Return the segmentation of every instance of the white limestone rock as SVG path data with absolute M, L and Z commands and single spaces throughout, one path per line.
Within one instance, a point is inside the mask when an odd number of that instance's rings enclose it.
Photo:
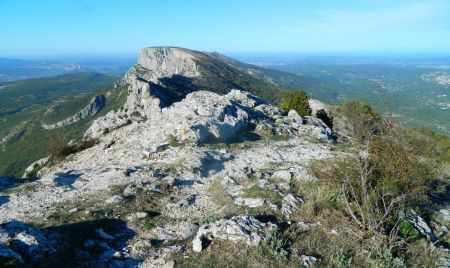
M 279 170 L 275 172 L 272 175 L 273 178 L 277 178 L 287 182 L 291 182 L 290 181 L 292 178 L 292 173 L 288 170 Z
M 288 113 L 288 118 L 292 120 L 296 123 L 298 124 L 302 124 L 303 122 L 303 118 L 299 115 L 297 111 L 293 110 L 290 110 Z
M 305 267 L 313 267 L 321 260 L 313 256 L 303 255 L 302 254 L 299 258 L 304 268 Z
M 298 211 L 300 207 L 300 206 L 304 201 L 299 197 L 295 196 L 291 194 L 287 194 L 289 195 L 284 196 L 282 200 L 281 212 L 285 215 L 288 216 Z
M 106 204 L 113 204 L 118 203 L 122 201 L 123 201 L 124 198 L 122 196 L 118 195 L 113 195 L 115 196 L 112 196 L 106 200 L 105 201 Z
M 211 224 L 202 225 L 199 229 L 193 241 L 193 251 L 199 252 L 203 250 L 205 246 L 212 242 L 213 239 L 219 239 L 228 240 L 236 242 L 243 242 L 250 246 L 256 246 L 266 237 L 266 233 L 276 231 L 276 225 L 269 223 L 262 223 L 252 216 L 235 216 L 227 220 L 226 219 L 220 220 Z
M 197 225 L 190 223 L 179 223 L 181 224 L 176 224 L 163 227 L 158 227 L 160 226 L 154 228 L 146 234 L 146 238 L 157 240 L 170 240 L 183 241 L 187 240 L 196 234 L 199 228 Z
M 189 51 L 181 48 L 169 47 L 149 47 L 141 50 L 138 59 L 138 64 L 152 72 L 152 76 L 149 80 L 157 84 L 157 79 L 163 77 L 170 77 L 174 75 L 182 75 L 186 77 L 195 77 L 200 75 L 198 69 L 194 60 L 196 59 L 195 55 Z
M 264 205 L 265 201 L 263 198 L 236 198 L 235 200 L 235 204 L 238 205 L 243 205 L 252 208 L 260 207 Z
M 98 138 L 107 133 L 113 130 L 132 123 L 131 119 L 119 114 L 114 111 L 110 111 L 106 115 L 96 119 L 84 134 L 84 137 L 91 138 Z
M 328 109 L 326 104 L 318 100 L 314 99 L 309 99 L 308 102 L 310 107 L 312 111 L 311 113 L 312 115 L 316 115 L 317 111 L 322 110 L 322 109 L 328 112 Z

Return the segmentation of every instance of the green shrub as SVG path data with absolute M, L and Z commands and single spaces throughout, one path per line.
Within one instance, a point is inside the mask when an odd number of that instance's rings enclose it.
M 36 165 L 34 165 L 32 170 L 26 174 L 26 178 L 24 179 L 31 180 L 37 178 L 37 175 L 39 171 L 43 168 L 43 166 L 35 164 Z
M 336 267 L 343 267 L 341 268 L 347 267 L 351 267 L 353 262 L 353 260 L 351 256 L 346 255 L 342 250 L 337 252 L 332 256 L 333 263 Z
M 204 217 L 201 222 L 203 224 L 210 224 L 215 222 L 221 219 L 221 217 L 216 215 L 209 215 L 205 217 Z
M 311 115 L 312 110 L 311 109 L 308 102 L 309 98 L 307 94 L 303 91 L 295 91 L 287 94 L 282 105 L 282 109 L 286 111 L 294 110 L 298 112 L 299 115 L 303 116 L 307 116 Z
M 402 237 L 412 239 L 416 239 L 420 237 L 420 233 L 416 230 L 412 224 L 405 220 L 401 220 L 399 224 L 398 225 L 398 232 Z

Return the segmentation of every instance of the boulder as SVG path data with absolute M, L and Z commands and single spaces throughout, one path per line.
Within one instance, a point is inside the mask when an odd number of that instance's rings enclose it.
M 272 175 L 273 179 L 274 178 L 280 179 L 289 183 L 292 178 L 292 173 L 288 170 L 279 170 L 275 172 Z
M 326 104 L 318 100 L 314 99 L 309 99 L 308 102 L 310 107 L 312 111 L 311 113 L 312 115 L 316 115 L 317 111 L 322 110 L 322 109 L 328 111 Z
M 300 206 L 304 201 L 300 198 L 291 194 L 287 194 L 289 195 L 284 196 L 282 200 L 281 212 L 285 215 L 288 216 L 298 211 Z
M 190 238 L 195 235 L 199 228 L 197 225 L 190 223 L 182 223 L 163 227 L 156 227 L 149 232 L 146 236 L 151 239 L 158 240 L 169 240 L 184 241 Z
M 415 227 L 420 233 L 426 237 L 431 241 L 435 241 L 436 239 L 435 235 L 434 235 L 432 230 L 423 218 L 414 211 L 412 209 L 408 215 L 406 215 L 405 219 Z
M 295 123 L 302 124 L 303 122 L 303 118 L 299 115 L 297 111 L 293 110 L 290 110 L 288 113 L 288 118 L 295 122 Z
M 276 225 L 269 223 L 263 223 L 251 216 L 235 216 L 229 219 L 223 219 L 213 223 L 200 226 L 200 227 L 193 241 L 193 251 L 199 252 L 206 248 L 210 244 L 212 243 L 213 239 L 217 239 L 228 240 L 236 242 L 242 242 L 248 245 L 253 246 L 258 245 L 261 241 L 265 239 L 266 235 L 270 232 L 276 231 L 277 229 Z
M 114 196 L 109 197 L 111 198 L 106 199 L 105 203 L 109 204 L 113 204 L 118 203 L 122 201 L 123 201 L 124 198 L 122 196 L 118 195 L 114 195 Z
M 304 267 L 314 267 L 319 261 L 319 259 L 313 256 L 303 255 L 302 254 L 299 258 L 301 263 L 303 266 Z

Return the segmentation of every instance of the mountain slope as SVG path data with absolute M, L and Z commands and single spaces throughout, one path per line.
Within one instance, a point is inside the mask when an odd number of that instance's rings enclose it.
M 128 124 L 98 134 L 99 143 L 50 165 L 39 167 L 39 180 L 1 192 L 4 197 L 0 209 L 0 232 L 7 233 L 5 250 L 14 261 L 32 265 L 38 263 L 43 266 L 96 267 L 163 267 L 170 264 L 170 256 L 187 250 L 202 251 L 207 245 L 202 242 L 207 236 L 219 240 L 237 240 L 250 247 L 257 245 L 280 228 L 275 224 L 245 213 L 248 208 L 260 214 L 267 208 L 266 203 L 273 203 L 271 213 L 288 217 L 298 210 L 302 201 L 299 195 L 288 192 L 289 185 L 294 176 L 306 181 L 312 177 L 307 168 L 312 161 L 331 158 L 341 153 L 331 150 L 330 131 L 320 120 L 313 118 L 303 119 L 295 112 L 287 114 L 282 110 L 247 92 L 234 89 L 223 95 L 209 91 L 199 90 L 187 94 L 182 100 L 167 104 L 171 92 L 166 92 L 160 78 L 176 73 L 190 78 L 201 76 L 201 68 L 197 69 L 185 56 L 173 52 L 169 55 L 157 54 L 158 58 L 148 57 L 129 72 L 122 82 L 129 83 L 127 100 L 123 108 L 96 120 L 101 122 L 113 116 L 118 120 L 132 120 Z M 268 187 L 277 187 L 279 179 L 284 181 L 284 190 L 273 194 L 266 202 L 254 176 L 262 176 L 263 170 L 269 170 L 265 176 L 272 176 L 274 180 L 265 182 Z M 13 237 L 23 237 L 17 234 L 22 233 L 38 241 L 31 251 L 15 254 Z M 203 219 L 215 216 L 220 217 L 211 230 Z M 23 222 L 30 222 L 42 228 L 31 227 Z M 136 69 L 142 71 L 141 66 L 147 72 L 136 75 Z M 156 97 L 153 92 L 160 94 L 164 99 Z M 282 172 L 274 172 L 283 165 Z M 134 112 L 141 112 L 141 116 L 136 116 Z
M 111 85 L 118 78 L 94 73 L 79 73 L 81 74 L 66 75 L 44 78 L 25 80 L 0 84 L 0 174 L 20 176 L 28 165 L 48 154 L 47 146 L 51 140 L 57 137 L 63 138 L 67 142 L 74 137 L 78 139 L 94 119 L 123 104 L 125 95 Z M 86 120 L 77 121 L 63 128 L 57 128 L 49 130 L 43 128 L 42 124 L 54 124 L 79 112 L 94 96 L 105 96 L 106 100 L 105 107 L 97 114 L 87 117 Z
M 28 80 L 0 84 L 0 128 L 0 140 L 4 153 L 0 158 L 0 175 L 21 175 L 26 166 L 36 160 L 45 156 L 47 143 L 54 137 L 63 134 L 67 140 L 78 139 L 94 119 L 121 106 L 128 86 L 135 84 L 136 93 L 130 95 L 122 113 L 147 116 L 143 110 L 154 111 L 144 100 L 153 95 L 159 98 L 159 109 L 181 100 L 189 93 L 200 90 L 205 90 L 225 95 L 232 89 L 246 90 L 272 103 L 278 103 L 284 95 L 284 88 L 300 88 L 309 79 L 277 71 L 269 70 L 236 61 L 217 53 L 209 53 L 171 47 L 145 48 L 137 64 L 131 68 L 116 89 L 112 84 L 116 78 L 93 73 L 85 73 Z M 81 110 L 89 105 L 93 97 L 107 93 L 106 107 L 99 113 L 79 122 Z M 126 124 L 127 121 L 116 117 L 111 117 L 112 122 L 103 122 L 100 131 Z M 74 122 L 73 118 L 77 122 L 64 128 L 45 130 L 39 126 L 55 126 L 64 122 Z M 141 91 L 141 84 L 147 84 L 148 90 Z M 35 139 L 42 139 L 40 143 L 29 143 Z M 191 70 L 196 70 L 192 73 L 187 73 Z M 13 159 L 10 155 L 17 155 Z
M 115 88 L 127 94 L 123 105 L 96 119 L 83 138 L 66 146 L 66 154 L 51 162 L 42 161 L 34 167 L 37 180 L 16 185 L 13 179 L 0 181 L 0 265 L 59 267 L 205 267 L 215 266 L 238 267 L 311 267 L 315 265 L 355 267 L 397 267 L 441 265 L 448 268 L 449 260 L 447 245 L 445 227 L 450 221 L 445 189 L 433 191 L 433 197 L 444 202 L 437 209 L 431 207 L 426 219 L 433 222 L 432 227 L 406 203 L 394 204 L 406 194 L 427 195 L 421 184 L 434 174 L 435 162 L 423 151 L 422 140 L 408 139 L 410 132 L 402 130 L 401 140 L 396 138 L 394 129 L 372 150 L 361 152 L 351 136 L 339 135 L 338 143 L 333 142 L 331 130 L 316 116 L 301 117 L 293 110 L 287 112 L 246 91 L 223 88 L 214 92 L 188 87 L 181 91 L 183 83 L 169 88 L 164 82 L 175 78 L 198 83 L 226 73 L 224 61 L 210 59 L 208 55 L 177 48 L 149 48 L 142 51 L 137 63 Z M 334 125 L 344 127 L 352 120 L 366 122 L 367 106 L 360 114 L 356 108 L 335 117 Z M 207 61 L 220 67 L 220 72 L 206 73 L 202 66 Z M 382 131 L 372 117 L 366 137 Z M 420 145 L 405 150 L 396 148 L 414 142 Z M 398 183 L 388 175 L 384 176 L 385 170 L 399 177 Z M 231 77 L 240 74 L 235 67 L 229 67 Z M 342 119 L 343 114 L 357 117 L 347 120 Z M 317 107 L 328 108 L 325 104 L 314 102 Z M 385 200 L 393 200 L 389 206 L 383 206 Z M 393 249 L 400 242 L 406 247 Z M 98 142 L 88 143 L 93 136 Z
M 158 84 L 171 92 L 169 101 L 178 101 L 183 98 L 185 94 L 198 90 L 206 90 L 222 94 L 229 92 L 232 89 L 246 90 L 261 97 L 270 102 L 275 103 L 280 100 L 283 95 L 283 89 L 299 88 L 307 79 L 299 76 L 279 71 L 265 69 L 255 66 L 239 62 L 214 52 L 210 53 L 196 51 L 179 48 L 167 47 L 145 48 L 142 53 L 152 54 L 151 58 L 157 58 L 163 55 L 167 58 L 174 58 L 177 54 L 182 55 L 186 62 L 171 62 L 170 60 L 166 63 L 168 67 L 174 69 L 155 77 L 152 83 Z M 155 73 L 155 66 L 146 65 L 146 61 L 138 61 L 134 68 L 137 76 L 145 80 L 151 81 L 145 77 L 145 73 L 150 72 Z M 192 67 L 196 69 L 196 75 L 184 73 L 182 67 L 187 61 L 191 62 Z

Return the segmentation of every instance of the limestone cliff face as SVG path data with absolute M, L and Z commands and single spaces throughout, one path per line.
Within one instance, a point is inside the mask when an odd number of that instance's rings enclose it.
M 175 75 L 181 75 L 187 77 L 195 77 L 199 75 L 196 64 L 193 59 L 197 58 L 193 53 L 187 50 L 179 48 L 163 47 L 158 47 L 154 48 L 143 48 L 138 58 L 138 64 L 149 71 L 152 76 L 149 80 L 154 83 L 158 83 L 158 79 L 162 77 L 169 77 Z
M 180 48 L 162 47 L 143 48 L 138 58 L 138 63 L 130 69 L 123 79 L 123 83 L 129 84 L 129 93 L 127 101 L 124 107 L 125 113 L 129 115 L 134 113 L 138 113 L 145 117 L 150 117 L 155 113 L 159 112 L 159 108 L 170 102 L 164 89 L 164 85 L 160 82 L 162 78 L 171 78 L 175 76 L 190 78 L 196 77 L 200 75 L 196 64 L 194 60 L 196 57 L 193 52 Z
M 195 61 L 207 55 L 202 53 L 180 48 L 168 47 L 152 47 L 142 49 L 138 59 L 138 63 L 131 68 L 120 82 L 120 84 L 128 85 L 128 96 L 125 104 L 120 111 L 113 111 L 95 121 L 93 125 L 87 130 L 86 137 L 98 137 L 104 133 L 129 123 L 134 118 L 150 118 L 159 116 L 162 108 L 167 106 L 173 102 L 170 90 L 165 87 L 163 80 L 173 78 L 174 76 L 184 78 L 193 78 L 201 75 Z

